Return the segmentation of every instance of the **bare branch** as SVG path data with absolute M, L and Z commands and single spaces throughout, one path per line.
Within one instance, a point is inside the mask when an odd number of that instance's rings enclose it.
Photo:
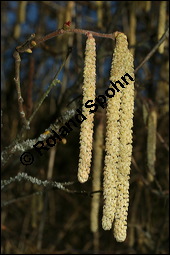
M 66 182 L 62 183 L 53 181 L 46 181 L 48 180 L 43 181 L 35 177 L 33 177 L 26 174 L 28 173 L 21 172 L 23 173 L 19 173 L 14 177 L 10 177 L 10 179 L 8 180 L 1 180 L 1 190 L 2 190 L 8 185 L 12 183 L 17 181 L 18 182 L 22 181 L 20 180 L 25 180 L 31 182 L 31 183 L 46 187 L 50 187 L 57 188 L 63 190 L 68 190 L 63 186 L 66 185 L 71 185 L 75 182 Z
M 169 26 L 166 31 L 155 46 L 154 47 L 148 54 L 141 63 L 135 70 L 135 73 L 149 60 L 159 47 L 165 40 L 166 39 L 169 37 Z
M 23 107 L 23 100 L 21 92 L 20 83 L 20 65 L 21 59 L 19 53 L 15 50 L 14 54 L 13 54 L 15 61 L 15 77 L 14 79 L 16 86 L 18 101 L 19 111 L 20 117 L 22 121 L 22 122 L 26 129 L 29 129 L 29 124 L 27 120 L 26 119 L 25 113 Z
M 42 104 L 47 96 L 48 96 L 51 90 L 55 85 L 60 84 L 61 84 L 61 81 L 57 79 L 56 79 L 59 74 L 63 68 L 68 58 L 70 53 L 72 52 L 70 51 L 69 50 L 62 64 L 57 72 L 54 77 L 52 81 L 47 90 L 40 99 L 38 103 L 36 108 L 33 113 L 29 119 L 29 123 L 31 123 L 32 120 Z

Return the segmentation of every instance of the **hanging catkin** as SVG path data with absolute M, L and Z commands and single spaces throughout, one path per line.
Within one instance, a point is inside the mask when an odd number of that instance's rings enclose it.
M 131 161 L 132 149 L 132 132 L 133 122 L 134 100 L 134 74 L 133 57 L 128 48 L 128 44 L 127 39 L 125 35 L 119 34 L 116 39 L 116 43 L 120 45 L 119 46 L 121 50 L 119 53 L 122 59 L 122 67 L 119 71 L 121 76 L 127 73 L 133 78 L 133 81 L 129 79 L 129 84 L 124 87 L 122 91 L 121 96 L 120 119 L 120 125 L 119 140 L 120 138 L 119 149 L 118 168 L 117 175 L 117 200 L 115 217 L 114 228 L 114 235 L 117 241 L 120 242 L 124 241 L 126 237 L 127 222 L 127 218 L 129 201 L 129 178 Z
M 166 1 L 160 1 L 159 17 L 158 26 L 158 41 L 161 38 L 165 31 L 166 23 Z M 163 42 L 160 46 L 158 50 L 160 54 L 161 52 L 161 55 L 164 51 L 165 42 Z
M 94 147 L 94 156 L 93 167 L 92 186 L 92 191 L 99 191 L 101 188 L 101 176 L 103 149 L 103 142 L 104 138 L 103 133 L 103 122 L 101 121 L 97 127 L 96 129 Z M 100 200 L 100 193 L 94 193 L 92 197 L 91 204 L 91 231 L 93 232 L 97 232 L 98 230 L 98 219 Z
M 126 237 L 127 214 L 129 198 L 128 189 L 129 191 L 129 177 L 131 160 L 132 146 L 132 133 L 131 129 L 133 124 L 134 91 L 134 78 L 133 57 L 128 48 L 127 37 L 122 33 L 116 33 L 116 45 L 114 51 L 111 69 L 111 75 L 110 80 L 114 83 L 118 84 L 122 83 L 125 88 L 119 87 L 120 91 L 115 93 L 114 97 L 109 98 L 107 106 L 106 144 L 106 151 L 104 173 L 103 191 L 104 199 L 102 225 L 103 229 L 107 230 L 111 229 L 113 222 L 115 218 L 114 233 L 115 238 L 119 242 L 124 241 Z M 125 74 L 129 74 L 133 80 L 128 80 L 129 84 L 125 84 L 123 79 Z
M 88 34 L 88 37 L 86 43 L 85 56 L 84 77 L 84 82 L 82 87 L 83 91 L 83 102 L 82 112 L 85 116 L 87 119 L 83 121 L 81 125 L 80 136 L 80 151 L 79 158 L 78 175 L 78 179 L 80 183 L 87 182 L 90 171 L 91 163 L 92 151 L 93 131 L 93 127 L 94 113 L 89 114 L 89 109 L 85 107 L 85 103 L 89 100 L 91 100 L 95 101 L 95 94 L 96 72 L 96 47 L 95 40 L 92 35 L 93 34 Z
M 149 114 L 148 121 L 148 128 L 147 145 L 147 161 L 149 172 L 147 172 L 147 178 L 149 182 L 152 182 L 154 180 L 155 172 L 155 167 L 156 151 L 156 141 L 157 123 L 157 114 L 154 108 Z
M 104 173 L 103 188 L 104 202 L 103 211 L 102 226 L 104 230 L 111 230 L 114 218 L 116 206 L 117 190 L 117 177 L 119 149 L 119 129 L 120 125 L 119 121 L 120 117 L 120 104 L 121 92 L 116 92 L 114 96 L 108 100 L 106 115 L 107 120 L 106 127 L 106 136 L 105 153 L 106 151 L 105 162 Z M 122 47 L 120 38 L 126 37 L 125 35 L 121 34 L 117 36 L 115 49 L 114 50 L 111 68 L 110 77 L 110 81 L 115 82 L 121 79 L 121 76 L 125 74 L 124 58 L 126 54 L 127 50 Z M 123 88 L 118 88 L 121 90 Z

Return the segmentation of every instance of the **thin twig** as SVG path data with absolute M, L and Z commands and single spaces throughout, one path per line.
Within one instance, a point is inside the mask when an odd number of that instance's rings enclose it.
M 45 189 L 41 191 L 38 191 L 28 195 L 25 195 L 21 197 L 9 200 L 9 201 L 2 202 L 1 207 L 3 207 L 19 201 L 22 200 L 29 198 L 31 196 L 37 195 L 41 195 L 49 191 L 56 190 L 62 190 L 68 193 L 77 194 L 81 195 L 86 196 L 92 197 L 92 194 L 95 193 L 102 192 L 101 190 L 95 191 L 90 192 L 92 191 L 86 192 L 88 191 L 83 191 L 71 190 L 65 187 L 65 186 L 69 186 L 74 184 L 77 182 L 64 182 L 64 183 L 53 181 L 49 181 L 47 180 L 43 181 L 35 177 L 33 177 L 26 174 L 28 173 L 21 172 L 23 173 L 19 173 L 14 177 L 10 177 L 10 179 L 6 180 L 1 180 L 1 190 L 2 190 L 7 186 L 12 183 L 17 181 L 20 182 L 24 180 L 28 181 L 34 184 L 35 184 L 46 187 L 45 188 Z
M 77 33 L 87 35 L 89 33 L 91 33 L 94 37 L 98 37 L 112 39 L 112 40 L 115 39 L 115 34 L 116 32 L 109 34 L 100 33 L 87 30 L 72 28 L 68 28 L 67 30 L 61 29 L 55 31 L 41 38 L 36 40 L 37 45 L 50 39 L 60 35 L 64 35 L 63 34 L 72 32 L 73 33 Z
M 19 53 L 15 50 L 14 54 L 13 55 L 13 56 L 15 60 L 15 77 L 14 79 L 16 86 L 18 101 L 19 111 L 20 117 L 24 126 L 27 128 L 25 129 L 29 129 L 29 124 L 27 120 L 26 119 L 25 113 L 23 107 L 23 100 L 21 92 L 20 81 L 20 67 L 21 59 Z
M 135 70 L 135 73 L 149 60 L 159 47 L 165 40 L 165 39 L 169 37 L 169 26 L 167 29 L 156 45 L 154 47 L 148 54 L 144 59 Z
M 31 57 L 30 60 L 29 74 L 29 78 L 27 92 L 27 98 L 26 102 L 27 106 L 27 117 L 30 117 L 32 113 L 33 103 L 32 98 L 33 82 L 34 74 L 35 66 L 35 62 L 33 57 Z
M 56 119 L 55 123 L 50 125 L 48 129 L 45 130 L 50 132 L 49 133 L 48 135 L 44 134 L 47 132 L 42 133 L 37 139 L 28 139 L 25 141 L 19 141 L 18 137 L 12 144 L 5 148 L 1 155 L 2 166 L 4 166 L 9 160 L 9 159 L 17 153 L 22 153 L 30 149 L 33 149 L 33 145 L 34 145 L 39 141 L 43 141 L 47 139 L 51 134 L 50 133 L 51 129 L 57 131 L 55 132 L 59 132 L 59 130 L 65 123 L 66 122 L 70 120 L 76 113 L 77 106 L 75 105 L 71 110 L 67 110 L 63 115 Z
M 49 199 L 48 193 L 46 191 L 43 201 L 43 211 L 41 215 L 41 218 L 39 226 L 37 242 L 37 249 L 41 250 L 40 249 L 42 248 L 42 244 L 44 231 L 45 224 L 48 207 Z M 50 156 L 49 161 L 47 175 L 47 180 L 51 180 L 53 175 L 54 165 L 56 151 L 56 147 L 53 147 L 50 152 Z
M 43 212 L 42 212 L 40 221 L 38 233 L 37 240 L 37 248 L 39 251 L 42 247 L 43 233 L 44 233 L 45 221 L 47 215 L 48 201 L 48 193 L 45 194 L 45 195 L 43 207 Z
M 168 145 L 160 134 L 161 133 L 157 132 L 157 136 L 161 143 L 163 144 L 167 151 L 169 151 L 169 146 Z
M 29 121 L 30 123 L 33 119 L 35 115 L 38 111 L 40 107 L 44 101 L 45 99 L 48 95 L 53 87 L 58 84 L 61 84 L 61 81 L 57 79 L 58 80 L 53 80 L 49 86 L 47 90 L 40 99 L 37 105 L 37 106 L 29 119 Z
M 31 123 L 32 120 L 42 104 L 47 96 L 48 96 L 52 88 L 57 84 L 61 84 L 61 81 L 57 79 L 56 79 L 59 74 L 63 68 L 67 60 L 70 53 L 71 53 L 70 49 L 67 53 L 67 54 L 62 64 L 57 72 L 54 77 L 52 81 L 47 90 L 40 99 L 36 108 L 33 113 L 29 119 L 29 123 Z
M 86 34 L 90 32 L 95 36 L 103 37 L 107 38 L 111 38 L 113 39 L 117 32 L 108 35 L 94 32 L 86 30 L 76 29 L 71 29 L 65 30 L 61 29 L 59 30 L 54 32 L 36 41 L 36 44 L 38 44 L 49 39 L 50 39 L 55 36 L 68 32 L 73 32 Z M 17 148 L 17 151 L 23 152 L 23 151 L 22 147 L 20 150 L 20 145 L 18 137 L 9 147 L 5 148 L 4 152 L 2 154 L 2 161 L 3 165 L 7 162 L 12 155 L 10 155 L 15 153 L 14 148 L 18 147 Z M 49 130 L 53 128 L 54 128 L 56 132 L 64 123 L 74 116 L 76 112 L 76 108 L 66 112 L 63 117 L 56 120 L 55 124 L 51 125 L 50 124 Z M 20 46 L 17 47 L 15 53 L 15 59 L 19 58 L 20 61 L 20 58 L 18 52 L 23 52 L 27 50 L 29 48 L 33 48 L 35 45 L 32 44 L 32 40 L 34 39 L 35 35 L 31 35 L 31 37 L 24 43 Z M 148 59 L 153 55 L 156 50 L 164 40 L 168 37 L 169 33 L 169 29 L 167 29 L 165 33 L 153 49 L 146 57 L 139 66 L 135 69 L 135 73 L 139 70 Z M 58 74 L 63 66 L 64 66 L 64 62 L 55 76 L 53 81 L 54 83 L 50 85 L 50 89 L 52 88 L 57 81 L 55 79 Z M 31 140 L 28 140 L 29 142 L 27 149 L 31 149 L 32 148 L 31 144 Z M 16 64 L 16 71 L 17 73 L 19 66 L 20 68 L 20 62 Z M 37 111 L 37 108 L 36 110 L 30 118 L 29 121 L 31 121 Z M 44 100 L 44 96 L 42 97 L 40 101 L 38 108 L 39 108 L 42 103 L 41 100 Z M 40 135 L 40 138 L 42 138 L 46 139 L 46 136 Z M 161 138 L 160 140 L 160 135 L 157 135 L 161 142 L 162 140 Z M 49 93 L 47 90 L 47 94 Z M 17 76 L 15 77 L 18 77 L 18 73 Z M 39 139 L 38 137 L 37 142 Z M 68 57 L 67 55 L 66 58 Z M 20 81 L 19 84 L 20 86 Z M 61 121 L 62 118 L 62 123 Z
M 1 190 L 2 190 L 8 185 L 12 183 L 17 181 L 20 182 L 21 180 L 25 180 L 31 182 L 31 183 L 46 187 L 50 187 L 59 189 L 63 190 L 67 190 L 64 185 L 71 185 L 75 182 L 70 182 L 62 183 L 54 181 L 46 181 L 48 180 L 43 181 L 35 177 L 30 176 L 26 173 L 22 172 L 23 173 L 19 173 L 14 177 L 10 177 L 10 179 L 8 180 L 1 180 Z
M 33 196 L 40 195 L 41 195 L 47 190 L 41 190 L 43 191 L 38 191 L 31 194 L 22 196 L 17 198 L 12 199 L 8 201 L 2 202 L 1 204 L 1 208 L 17 202 L 21 202 L 19 201 L 24 200 Z
M 22 129 L 21 130 L 21 138 L 23 134 L 23 130 L 27 130 L 30 129 L 29 124 L 30 124 L 29 121 L 27 121 L 23 107 L 23 101 L 24 101 L 22 97 L 20 83 L 20 65 L 21 61 L 20 54 L 18 53 L 26 52 L 30 53 L 33 52 L 29 49 L 36 45 L 35 41 L 32 43 L 35 36 L 35 34 L 32 34 L 28 39 L 28 40 L 21 45 L 16 47 L 15 51 L 14 52 L 13 56 L 15 60 L 15 76 L 14 80 L 16 85 L 17 94 L 18 98 L 19 111 L 20 115 L 23 125 Z
M 118 32 L 116 32 L 109 34 L 95 32 L 87 30 L 72 28 L 69 28 L 65 29 L 59 29 L 39 39 L 35 39 L 35 34 L 33 34 L 28 38 L 26 42 L 25 42 L 21 45 L 16 47 L 16 51 L 20 53 L 26 52 L 30 52 L 31 53 L 30 49 L 31 49 L 37 45 L 48 40 L 60 35 L 62 35 L 68 33 L 77 33 L 86 35 L 90 33 L 95 37 L 98 37 L 111 39 L 113 40 Z

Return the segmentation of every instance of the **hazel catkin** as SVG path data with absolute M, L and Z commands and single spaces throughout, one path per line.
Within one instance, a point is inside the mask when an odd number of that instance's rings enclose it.
M 119 138 L 119 150 L 117 178 L 117 199 L 115 216 L 114 229 L 114 236 L 118 242 L 123 242 L 126 237 L 127 224 L 127 220 L 129 201 L 129 178 L 131 161 L 132 151 L 132 134 L 133 120 L 134 102 L 134 74 L 133 57 L 128 48 L 127 38 L 121 34 L 116 37 L 116 42 L 122 50 L 120 55 L 124 62 L 121 71 L 120 75 L 123 75 L 123 73 L 128 73 L 133 79 L 133 80 L 128 80 L 129 84 L 124 87 L 121 94 L 120 116 L 119 123 L 120 121 Z
M 115 96 L 108 100 L 106 117 L 107 115 L 106 132 L 106 151 L 104 171 L 103 191 L 104 199 L 102 226 L 105 231 L 111 229 L 114 221 L 114 235 L 117 241 L 120 242 L 124 241 L 126 237 L 127 219 L 127 215 L 129 200 L 129 178 L 132 149 L 132 132 L 133 120 L 134 98 L 134 76 L 133 57 L 128 48 L 127 36 L 122 33 L 116 33 L 116 44 L 113 55 L 110 77 L 110 81 L 117 83 L 121 82 L 124 86 L 124 88 L 118 86 L 120 91 L 115 93 Z M 129 80 L 127 85 L 122 78 L 128 73 L 133 79 Z
M 85 116 L 87 119 L 81 123 L 80 138 L 80 152 L 79 157 L 78 174 L 78 178 L 79 182 L 83 183 L 87 181 L 90 172 L 92 153 L 93 131 L 93 129 L 94 113 L 89 113 L 89 110 L 85 107 L 85 103 L 89 100 L 95 100 L 95 94 L 96 72 L 96 47 L 95 40 L 92 35 L 93 34 L 88 34 L 88 37 L 86 42 L 85 57 L 84 76 L 84 80 L 82 88 L 83 92 L 83 101 L 82 112 Z

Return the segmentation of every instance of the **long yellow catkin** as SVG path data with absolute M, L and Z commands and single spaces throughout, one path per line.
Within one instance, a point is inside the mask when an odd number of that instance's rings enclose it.
M 114 228 L 114 236 L 118 242 L 123 242 L 126 237 L 127 223 L 127 219 L 129 200 L 129 178 L 131 161 L 132 149 L 132 131 L 133 123 L 134 101 L 134 81 L 128 80 L 129 84 L 125 86 L 122 91 L 121 96 L 120 119 L 120 130 L 119 137 L 120 141 L 119 146 L 119 156 L 118 160 L 117 181 L 117 200 L 115 217 Z M 118 44 L 121 50 L 120 49 L 119 55 L 122 60 L 122 65 L 119 70 L 120 76 L 121 76 L 127 73 L 134 79 L 134 72 L 133 57 L 128 48 L 128 44 L 126 36 L 121 34 L 116 37 L 116 44 Z
M 119 121 L 120 117 L 120 106 L 121 92 L 116 92 L 114 97 L 108 99 L 107 109 L 106 114 L 107 121 L 106 126 L 106 139 L 105 150 L 106 152 L 105 159 L 103 187 L 104 202 L 103 211 L 102 226 L 104 230 L 111 230 L 116 208 L 117 196 L 117 175 L 118 167 L 119 145 L 119 133 L 120 125 Z M 112 62 L 110 75 L 110 79 L 113 83 L 119 80 L 121 80 L 121 76 L 125 74 L 126 70 L 124 62 L 124 58 L 126 58 L 127 46 L 124 49 L 124 45 L 121 44 L 121 38 L 119 41 L 119 37 L 122 38 L 126 37 L 123 33 L 117 36 L 115 49 L 114 50 Z M 120 91 L 124 89 L 119 87 Z
M 159 17 L 158 26 L 158 41 L 161 38 L 165 31 L 166 23 L 166 6 L 167 2 L 165 1 L 160 1 Z M 158 50 L 160 54 L 161 52 L 161 55 L 164 51 L 165 42 L 163 42 L 160 46 Z
M 147 172 L 147 178 L 149 182 L 152 182 L 154 180 L 155 172 L 155 168 L 156 152 L 156 141 L 157 123 L 157 114 L 155 109 L 154 109 L 149 113 L 148 122 L 148 128 L 147 145 L 147 162 L 149 170 L 149 172 Z
M 97 127 L 96 129 L 94 147 L 94 160 L 93 167 L 92 186 L 92 191 L 99 191 L 101 188 L 101 176 L 103 149 L 103 142 L 104 138 L 103 131 L 103 123 L 101 122 Z M 93 232 L 97 232 L 98 230 L 99 221 L 98 220 L 99 211 L 100 199 L 100 193 L 94 193 L 91 202 L 91 231 Z
M 85 103 L 89 100 L 91 100 L 95 101 L 95 94 L 96 72 L 96 47 L 95 40 L 92 35 L 93 34 L 89 34 L 86 42 L 85 57 L 84 78 L 84 82 L 82 87 L 83 91 L 83 103 L 82 112 L 85 116 L 87 119 L 83 121 L 81 125 L 80 136 L 80 152 L 79 157 L 78 176 L 78 180 L 82 183 L 87 181 L 90 172 L 92 153 L 93 131 L 93 129 L 94 113 L 89 114 L 89 109 L 85 107 Z

